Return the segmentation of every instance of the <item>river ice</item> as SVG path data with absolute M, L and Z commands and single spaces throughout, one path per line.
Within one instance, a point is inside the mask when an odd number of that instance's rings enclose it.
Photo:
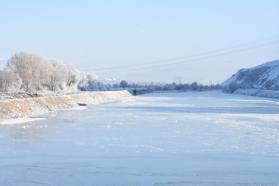
M 279 101 L 268 99 L 236 95 L 224 94 L 218 91 L 210 91 L 208 92 L 159 93 L 154 93 L 127 99 L 122 102 L 90 106 L 85 110 L 71 110 L 55 112 L 40 117 L 48 119 L 13 125 L 0 125 L 0 186 L 60 185 L 75 186 L 146 186 L 153 185 L 157 186 L 220 185 L 279 185 Z

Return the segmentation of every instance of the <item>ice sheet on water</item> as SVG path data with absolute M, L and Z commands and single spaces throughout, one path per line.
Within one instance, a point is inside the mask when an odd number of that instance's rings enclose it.
M 19 125 L 13 125 L 9 127 L 2 127 L 0 131 L 0 165 L 5 168 L 0 169 L 0 185 L 33 185 L 37 183 L 48 185 L 122 185 L 183 185 L 187 184 L 202 185 L 270 185 L 279 183 L 279 110 L 275 100 L 224 94 L 220 92 L 212 91 L 211 92 L 157 93 L 135 97 L 133 101 L 91 106 L 81 111 L 72 110 L 57 112 L 54 117 L 28 124 L 24 128 Z

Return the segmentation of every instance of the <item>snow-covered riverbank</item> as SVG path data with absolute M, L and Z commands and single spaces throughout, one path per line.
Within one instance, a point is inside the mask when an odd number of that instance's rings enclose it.
M 0 120 L 12 119 L 17 118 L 24 118 L 33 116 L 57 110 L 73 108 L 77 107 L 81 104 L 96 104 L 122 100 L 124 98 L 132 96 L 128 91 L 111 91 L 107 92 L 90 92 L 78 93 L 69 95 L 53 96 L 49 96 L 30 98 L 14 99 L 0 100 Z
M 272 90 L 256 89 L 238 89 L 233 93 L 238 94 L 252 96 L 262 97 L 275 99 L 279 99 L 279 91 L 277 90 Z
M 236 73 L 233 75 L 223 83 L 222 84 L 222 88 L 223 86 L 225 92 L 245 95 L 263 97 L 277 99 L 279 98 L 279 64 L 279 60 L 275 60 L 275 61 L 268 62 L 254 67 L 245 69 L 241 69 Z

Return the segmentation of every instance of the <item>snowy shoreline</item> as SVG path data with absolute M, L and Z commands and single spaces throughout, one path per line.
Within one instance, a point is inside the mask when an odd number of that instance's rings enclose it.
M 29 118 L 38 115 L 47 113 L 53 111 L 65 109 L 69 109 L 78 108 L 80 104 L 90 105 L 95 104 L 106 103 L 114 101 L 119 101 L 127 97 L 133 96 L 127 91 L 108 91 L 106 92 L 83 92 L 69 95 L 49 96 L 31 98 L 9 99 L 0 101 L 0 123 L 5 122 L 12 119 Z
M 252 96 L 268 98 L 275 99 L 279 99 L 279 91 L 275 90 L 271 90 L 257 89 L 238 89 L 234 91 L 233 94 L 237 94 L 241 95 Z

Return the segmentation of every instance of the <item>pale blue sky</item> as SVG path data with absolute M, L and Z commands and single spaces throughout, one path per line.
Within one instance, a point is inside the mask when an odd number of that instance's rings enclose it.
M 123 79 L 133 80 L 174 81 L 180 76 L 184 82 L 192 81 L 203 81 L 207 80 L 222 81 L 239 68 L 252 66 L 270 60 L 279 58 L 279 0 L 212 0 L 208 1 L 194 0 L 122 0 L 108 1 L 82 0 L 77 1 L 63 0 L 47 0 L 43 1 L 33 0 L 0 0 L 0 22 L 1 26 L 0 39 L 0 59 L 6 59 L 15 52 L 22 51 L 33 52 L 45 56 L 60 59 L 66 63 L 73 64 L 79 68 L 88 71 L 110 67 L 125 66 L 122 70 L 115 68 L 97 72 L 100 77 L 117 77 Z M 232 52 L 222 53 L 210 52 L 208 58 L 200 53 L 232 47 L 236 46 Z M 195 59 L 183 59 L 181 63 L 174 60 L 164 61 L 170 59 L 192 55 L 198 55 Z M 138 63 L 150 64 L 135 67 L 130 66 Z M 161 67 L 156 65 L 161 63 Z

